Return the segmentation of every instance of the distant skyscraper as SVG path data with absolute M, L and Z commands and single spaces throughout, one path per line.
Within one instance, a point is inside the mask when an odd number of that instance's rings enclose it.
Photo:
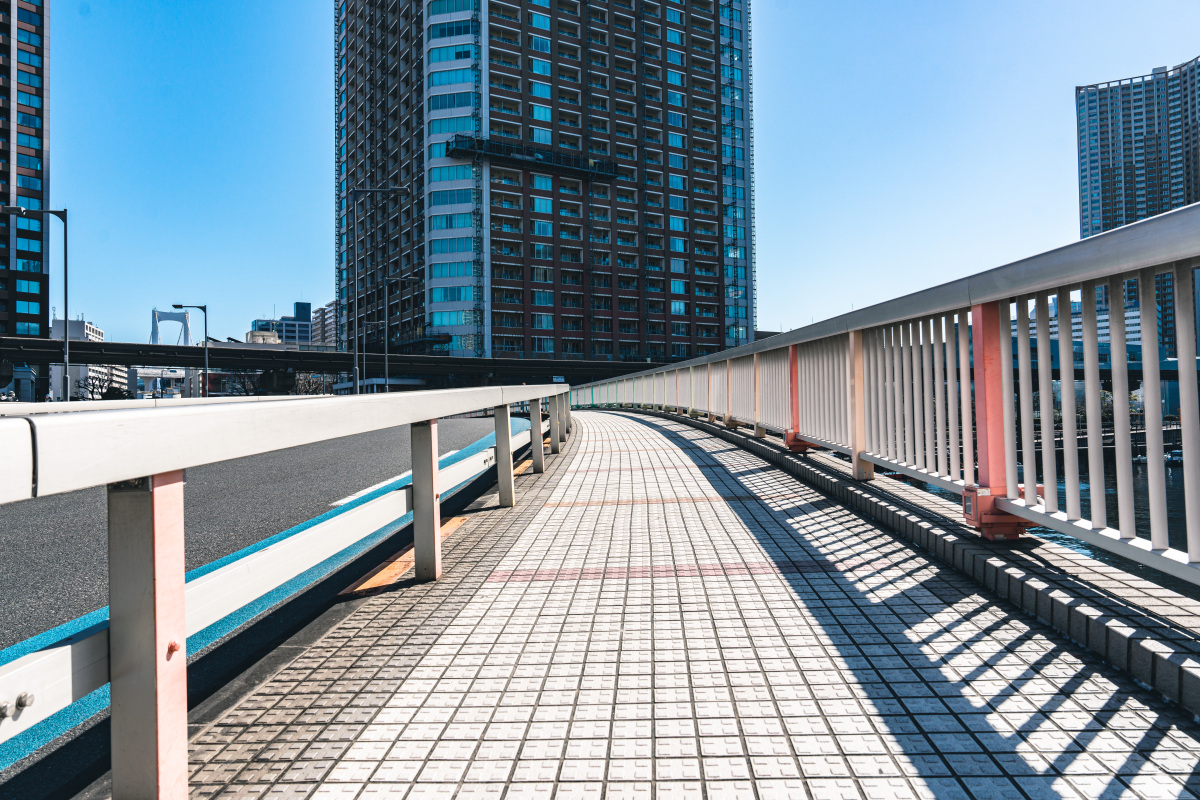
M 311 303 L 305 302 L 295 302 L 294 307 L 294 312 L 292 316 L 282 316 L 277 319 L 254 319 L 251 326 L 251 332 L 273 332 L 277 334 L 281 342 L 287 344 L 309 344 L 312 339 L 312 320 Z
M 1172 68 L 1157 67 L 1150 74 L 1076 88 L 1081 239 L 1200 201 L 1200 57 Z M 1162 327 L 1162 344 L 1170 357 L 1175 355 L 1175 329 L 1173 287 L 1169 276 L 1159 275 L 1155 286 Z
M 49 208 L 48 175 L 46 140 L 48 133 L 46 89 L 48 70 L 48 29 L 46 24 L 51 0 L 11 0 L 0 20 L 0 31 L 7 37 L 3 52 L 7 59 L 0 72 L 6 80 L 7 110 L 0 141 L 6 163 L 3 167 L 6 184 L 1 190 L 5 203 L 37 210 Z M 49 336 L 48 279 L 46 275 L 50 221 L 0 215 L 0 312 L 0 335 Z M 49 380 L 44 364 L 39 377 Z
M 749 341 L 755 328 L 749 0 L 615 0 L 603 4 L 564 0 L 349 0 L 336 4 L 337 220 L 336 271 L 339 339 L 349 349 L 356 330 L 368 350 L 383 350 L 384 302 L 392 351 L 437 349 L 456 355 L 661 360 L 697 356 Z M 355 189 L 399 187 L 404 194 L 362 194 L 355 204 Z
M 337 345 L 336 326 L 337 305 L 335 300 L 325 305 L 312 310 L 312 344 L 332 346 Z

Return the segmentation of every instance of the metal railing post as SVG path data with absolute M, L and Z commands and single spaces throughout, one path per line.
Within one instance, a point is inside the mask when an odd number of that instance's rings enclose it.
M 565 395 L 561 394 L 558 397 L 559 431 L 560 442 L 566 443 L 569 430 L 569 410 Z
M 1011 338 L 1007 309 L 1001 314 L 1000 300 L 972 306 L 972 343 L 974 354 L 974 389 L 978 467 L 977 485 L 966 486 L 963 497 L 964 515 L 970 524 L 981 531 L 986 538 L 1002 540 L 1018 538 L 1025 524 L 1022 519 L 994 510 L 994 500 L 1007 494 L 1006 441 L 1006 407 L 1011 409 L 1012 399 L 1011 392 L 1006 394 L 1004 372 L 1011 376 L 1012 366 Z
M 414 423 L 410 426 L 412 457 L 412 496 L 414 536 L 414 569 L 416 579 L 421 582 L 438 580 L 441 576 L 440 494 L 438 482 L 438 450 L 437 419 Z
M 515 503 L 515 488 L 513 472 L 513 458 L 512 451 L 510 406 L 505 404 L 494 406 L 496 447 L 496 462 L 499 503 L 500 507 L 513 507 Z M 531 426 L 531 444 L 533 431 Z
M 849 332 L 850 368 L 851 376 L 850 399 L 852 461 L 852 472 L 855 480 L 871 480 L 874 476 L 873 464 L 861 458 L 868 450 L 867 444 L 865 371 L 862 330 L 854 330 Z
M 554 395 L 549 398 L 550 436 L 550 450 L 551 454 L 559 454 L 561 447 L 561 417 L 559 407 L 560 403 L 558 395 Z
M 543 399 L 539 398 L 530 402 L 531 445 L 532 472 L 536 474 L 545 473 L 545 459 L 544 440 L 542 430 L 542 413 Z
M 111 756 L 113 796 L 124 798 L 185 798 L 188 793 L 188 760 L 186 630 L 184 590 L 184 472 L 175 471 L 107 486 L 110 614 L 109 647 L 111 686 Z

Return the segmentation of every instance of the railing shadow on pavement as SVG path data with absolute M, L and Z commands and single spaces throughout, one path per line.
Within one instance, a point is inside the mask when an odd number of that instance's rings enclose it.
M 1029 619 L 1003 600 L 982 596 L 965 615 L 959 606 L 982 594 L 969 579 L 898 539 L 888 553 L 871 553 L 874 557 L 904 553 L 924 562 L 903 576 L 881 574 L 905 566 L 890 562 L 878 568 L 862 562 L 849 569 L 837 566 L 840 559 L 861 558 L 860 554 L 830 536 L 816 536 L 804 524 L 805 516 L 833 507 L 841 508 L 846 524 L 878 527 L 832 501 L 804 502 L 775 498 L 757 503 L 767 517 L 812 554 L 810 564 L 785 558 L 778 543 L 764 526 L 763 514 L 750 513 L 743 501 L 727 503 L 820 625 L 858 682 L 859 697 L 873 706 L 915 770 L 937 797 L 966 797 L 952 777 L 954 764 L 973 760 L 966 757 L 987 754 L 1003 757 L 1005 770 L 986 773 L 991 781 L 1006 773 L 1057 780 L 1117 718 L 1130 695 L 1116 689 L 1099 708 L 1087 709 L 1091 717 L 1084 731 L 1063 742 L 1061 737 L 1044 737 L 1038 753 L 1058 775 L 1021 753 L 1032 749 L 1028 737 L 1050 724 L 1047 714 L 1060 707 L 1094 676 L 1120 683 L 1109 668 L 1095 666 L 1092 656 L 1068 644 L 1038 621 Z M 756 492 L 753 476 L 765 474 L 759 458 L 723 441 L 719 450 L 704 449 L 696 441 L 710 436 L 696 429 L 681 431 L 662 421 L 633 414 L 623 414 L 672 442 L 702 470 L 723 472 L 751 494 Z M 942 611 L 937 615 L 903 620 L 911 648 L 897 648 L 869 618 L 851 626 L 837 611 L 821 612 L 822 590 L 841 592 L 855 609 L 892 608 L 907 604 L 914 609 L 936 596 Z M 1129 791 L 1117 778 L 1156 749 L 1171 726 L 1193 727 L 1185 714 L 1168 709 L 1156 714 L 1122 766 L 1112 769 L 1101 797 Z M 942 670 L 997 628 L 1011 624 L 1017 618 L 1022 629 L 1007 649 L 989 655 L 970 673 L 960 678 L 948 677 Z M 997 665 L 1014 646 L 1036 649 L 1048 644 L 1038 659 L 990 693 L 977 693 L 969 688 L 987 667 Z M 970 710 L 974 727 L 948 731 L 926 730 L 927 742 L 909 716 L 920 716 L 922 707 L 942 710 L 937 700 L 957 715 Z M 988 605 L 1003 608 L 1011 615 L 950 646 L 943 641 L 950 632 L 982 614 Z M 1011 731 L 997 729 L 986 717 L 1006 702 L 1029 715 L 1027 722 Z M 1064 655 L 1077 663 L 1077 672 L 1053 694 L 1038 684 L 1044 672 L 1062 669 L 1056 662 Z M 914 571 L 931 571 L 926 578 L 884 598 L 875 596 L 872 585 L 912 576 Z M 886 678 L 872 659 L 886 659 L 898 668 Z M 1039 689 L 1040 703 L 1029 700 L 1022 688 Z M 1061 743 L 1057 753 L 1040 748 L 1054 738 Z M 1041 796 L 1060 796 L 1046 779 Z M 1138 700 L 1151 698 L 1151 693 L 1138 687 Z M 816 491 L 800 484 L 796 494 Z M 927 685 L 933 676 L 943 690 Z

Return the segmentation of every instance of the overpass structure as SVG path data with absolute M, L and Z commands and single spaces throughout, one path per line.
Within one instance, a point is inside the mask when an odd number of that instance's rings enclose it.
M 385 358 L 393 375 L 426 376 L 460 376 L 473 379 L 494 378 L 514 382 L 560 377 L 568 381 L 593 380 L 645 368 L 647 363 L 590 360 L 485 358 L 400 354 L 390 354 Z M 328 350 L 295 350 L 222 345 L 209 347 L 209 366 L 215 370 L 293 370 L 300 372 L 349 373 L 353 368 L 353 353 Z M 203 348 L 152 344 L 72 341 L 71 348 L 72 363 L 199 368 L 204 366 Z M 23 337 L 0 337 L 0 360 L 15 363 L 60 363 L 63 358 L 63 341 Z M 385 356 L 381 353 L 360 354 L 368 376 L 383 376 Z
M 1169 271 L 1185 299 L 1200 258 L 1200 206 L 1167 214 L 1002 268 L 711 357 L 582 385 L 505 386 L 360 397 L 201 401 L 152 408 L 93 403 L 57 413 L 28 407 L 0 421 L 0 503 L 35 503 L 46 495 L 104 487 L 111 606 L 0 652 L 0 788 L 28 798 L 86 785 L 117 797 L 212 795 L 535 797 L 1183 797 L 1193 795 L 1200 763 L 1200 504 L 1200 426 L 1193 337 L 1178 338 L 1183 471 L 1168 484 L 1162 457 L 1134 467 L 1130 455 L 1130 389 L 1119 320 L 1112 333 L 1115 461 L 1093 446 L 1081 461 L 1077 434 L 1100 436 L 1106 412 L 1098 375 L 1096 303 L 1084 303 L 1082 402 L 1054 387 L 1050 369 L 1035 370 L 1029 334 L 1010 337 L 1013 308 L 1036 308 L 1037 334 L 1047 332 L 1049 296 L 1115 294 Z M 410 430 L 413 473 L 371 488 L 329 513 L 184 575 L 184 469 L 397 427 Z M 317 582 L 337 593 L 274 659 L 189 706 L 188 687 L 227 641 Z M 496 416 L 494 436 L 438 459 L 437 419 L 486 409 Z M 1162 418 L 1146 403 L 1147 448 L 1161 450 Z M 111 736 L 65 738 L 109 713 Z M 1147 397 L 1161 392 L 1161 372 L 1148 362 L 1141 377 Z M 513 431 L 513 406 L 530 410 L 530 431 Z M 1183 331 L 1196 321 L 1184 302 L 1175 317 Z

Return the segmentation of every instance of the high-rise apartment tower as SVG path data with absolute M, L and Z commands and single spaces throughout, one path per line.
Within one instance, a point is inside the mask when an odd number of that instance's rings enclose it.
M 0 30 L 5 34 L 6 62 L 0 69 L 8 87 L 3 100 L 7 110 L 0 128 L 0 144 L 6 163 L 2 166 L 8 184 L 3 188 L 4 203 L 38 210 L 49 208 L 47 92 L 48 58 L 48 19 L 50 0 L 10 0 L 0 3 Z M 49 221 L 35 218 L 0 215 L 0 335 L 48 336 L 50 332 L 47 282 Z M 40 378 L 48 377 L 43 364 Z
M 1200 201 L 1200 57 L 1172 68 L 1159 67 L 1147 75 L 1076 87 L 1079 180 L 1080 234 L 1084 238 Z M 1168 356 L 1175 356 L 1175 337 L 1173 284 L 1165 273 L 1156 280 L 1156 298 L 1161 313 L 1162 345 Z
M 749 0 L 607 0 L 346 0 L 336 5 L 337 147 L 337 292 L 339 341 L 348 349 L 357 329 L 361 348 L 382 350 L 385 323 L 393 350 L 448 352 L 454 355 L 661 360 L 692 357 L 750 341 L 755 323 Z

